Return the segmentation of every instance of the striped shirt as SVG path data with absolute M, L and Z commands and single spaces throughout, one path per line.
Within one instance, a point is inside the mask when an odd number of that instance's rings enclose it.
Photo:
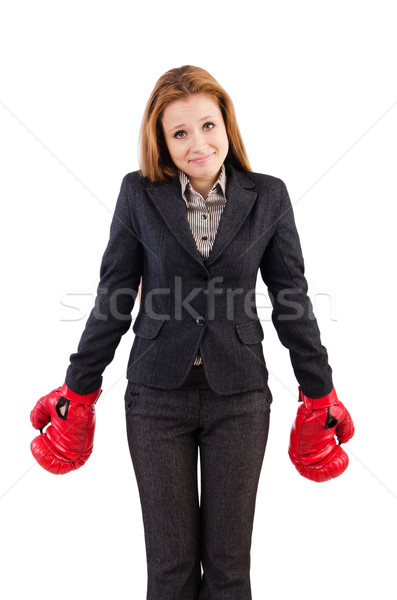
M 182 195 L 187 207 L 187 218 L 195 241 L 198 249 L 203 259 L 207 259 L 212 248 L 218 227 L 220 218 L 226 203 L 226 180 L 225 165 L 223 164 L 218 178 L 205 200 L 202 195 L 195 191 L 190 182 L 187 175 L 178 168 L 178 173 L 181 186 Z M 203 363 L 199 351 L 194 361 L 194 365 L 199 365 Z

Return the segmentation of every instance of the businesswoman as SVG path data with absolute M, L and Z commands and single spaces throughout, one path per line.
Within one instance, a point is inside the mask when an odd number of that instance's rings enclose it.
M 281 179 L 251 171 L 230 97 L 211 75 L 199 67 L 185 66 L 167 71 L 155 84 L 144 113 L 140 138 L 140 169 L 124 176 L 102 262 L 97 297 L 76 351 L 71 357 L 64 384 L 38 401 L 30 416 L 34 426 L 42 431 L 30 445 L 37 461 L 52 473 L 66 473 L 83 465 L 92 451 L 95 422 L 95 405 L 101 393 L 103 371 L 111 361 L 121 337 L 131 326 L 131 312 L 139 292 L 139 309 L 133 328 L 135 335 L 128 363 L 125 402 L 128 443 L 140 496 L 144 524 L 148 579 L 147 599 L 250 600 L 250 549 L 257 488 L 267 441 L 272 399 L 262 347 L 263 332 L 255 304 L 255 287 L 258 271 L 267 285 L 273 306 L 272 318 L 281 342 L 288 348 L 299 387 L 300 408 L 290 434 L 289 456 L 300 473 L 312 481 L 326 481 L 344 472 L 349 459 L 340 445 L 353 435 L 354 429 L 349 413 L 336 396 L 331 371 L 307 291 L 302 254 L 287 188 Z M 198 449 L 201 475 L 199 496 L 197 477 Z

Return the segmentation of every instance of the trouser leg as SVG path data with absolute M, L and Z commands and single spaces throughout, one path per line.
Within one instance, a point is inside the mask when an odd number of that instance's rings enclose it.
M 225 396 L 217 395 L 211 390 L 202 390 L 200 406 L 200 433 L 199 437 L 201 476 L 201 506 L 200 511 L 201 559 L 204 572 L 199 596 L 199 600 L 251 600 L 250 571 L 250 552 L 257 487 L 267 442 L 272 398 L 269 388 Z
M 198 442 L 197 437 L 198 393 L 153 388 L 129 382 L 125 396 L 127 432 L 129 448 L 139 490 L 144 526 L 148 576 L 147 600 L 197 600 L 200 586 L 201 575 L 199 539 L 199 509 L 197 475 Z

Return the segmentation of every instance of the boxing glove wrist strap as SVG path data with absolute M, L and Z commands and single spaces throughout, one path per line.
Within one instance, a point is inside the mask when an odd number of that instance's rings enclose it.
M 334 387 L 330 393 L 323 397 L 315 399 L 312 399 L 303 394 L 299 385 L 299 397 L 298 401 L 300 402 L 302 401 L 307 408 L 312 410 L 316 410 L 328 407 L 338 402 L 337 394 Z
M 62 396 L 69 400 L 77 402 L 86 406 L 90 406 L 96 403 L 97 400 L 102 392 L 101 388 L 99 388 L 95 391 L 87 395 L 83 395 L 77 394 L 71 390 L 67 386 L 65 382 L 61 387 L 60 392 Z

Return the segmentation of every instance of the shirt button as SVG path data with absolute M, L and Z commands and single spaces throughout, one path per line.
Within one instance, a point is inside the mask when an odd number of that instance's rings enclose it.
M 203 326 L 205 322 L 205 318 L 201 316 L 196 319 L 196 323 L 201 326 Z
M 208 236 L 202 236 L 201 240 L 202 239 L 204 241 L 206 241 L 208 238 Z
M 207 215 L 206 214 L 202 214 L 201 217 L 203 220 L 207 219 Z

